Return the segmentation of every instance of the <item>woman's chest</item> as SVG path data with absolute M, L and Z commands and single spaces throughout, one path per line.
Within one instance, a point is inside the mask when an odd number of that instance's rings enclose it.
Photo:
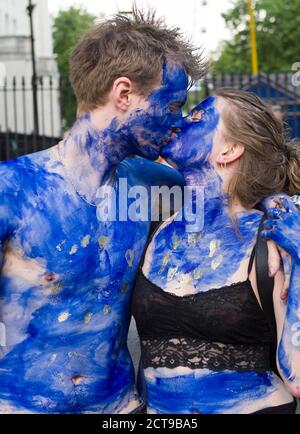
M 181 296 L 203 292 L 248 279 L 248 264 L 252 250 L 255 245 L 257 226 L 254 222 L 241 232 L 238 227 L 234 227 L 231 221 L 224 221 L 223 224 L 207 226 L 202 233 L 187 233 L 183 225 L 177 225 L 175 221 L 156 235 L 148 248 L 143 270 L 147 278 L 165 291 Z

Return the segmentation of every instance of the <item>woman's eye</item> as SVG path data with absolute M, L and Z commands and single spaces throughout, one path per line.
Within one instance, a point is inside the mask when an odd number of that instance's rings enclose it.
M 197 122 L 202 120 L 204 116 L 204 111 L 202 110 L 195 110 L 190 116 L 190 120 L 194 122 Z

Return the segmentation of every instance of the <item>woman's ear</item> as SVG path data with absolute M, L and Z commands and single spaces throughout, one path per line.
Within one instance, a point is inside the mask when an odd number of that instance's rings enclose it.
M 112 100 L 115 107 L 118 111 L 121 111 L 125 113 L 129 108 L 130 104 L 130 100 L 133 89 L 133 86 L 131 80 L 126 77 L 120 77 L 114 82 L 112 90 Z
M 216 162 L 220 165 L 228 165 L 240 159 L 246 150 L 242 144 L 230 144 L 220 153 L 216 159 Z

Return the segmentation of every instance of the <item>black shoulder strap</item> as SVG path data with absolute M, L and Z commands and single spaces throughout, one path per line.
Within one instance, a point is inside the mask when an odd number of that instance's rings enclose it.
M 255 252 L 255 257 L 256 271 L 258 292 L 263 310 L 267 318 L 274 339 L 275 341 L 277 337 L 276 326 L 276 321 L 274 311 L 273 297 L 274 285 L 274 278 L 269 276 L 268 249 L 267 242 L 260 237 L 260 235 L 265 218 L 263 218 L 259 228 L 256 245 Z
M 248 268 L 248 279 L 250 275 L 252 270 L 255 258 L 256 250 L 256 244 L 253 249 L 251 254 L 249 263 Z
M 260 237 L 265 217 L 262 220 L 259 228 L 255 250 L 255 258 L 257 282 L 258 293 L 259 295 L 262 307 L 269 325 L 273 341 L 271 355 L 271 366 L 274 372 L 275 372 L 279 375 L 276 362 L 277 342 L 277 331 L 273 300 L 274 284 L 274 278 L 269 276 L 268 251 L 267 242 Z

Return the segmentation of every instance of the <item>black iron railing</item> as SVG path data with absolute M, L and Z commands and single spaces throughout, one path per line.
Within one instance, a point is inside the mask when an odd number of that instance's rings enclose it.
M 68 79 L 59 79 L 55 77 L 38 77 L 37 82 L 38 112 L 38 135 L 35 129 L 33 95 L 33 80 L 27 80 L 21 76 L 5 79 L 0 85 L 0 161 L 6 160 L 47 148 L 57 143 L 64 133 L 76 119 L 76 100 Z M 267 74 L 262 73 L 256 77 L 249 75 L 209 75 L 198 85 L 191 89 L 185 111 L 189 110 L 207 96 L 213 94 L 216 89 L 222 87 L 231 87 L 253 91 L 261 97 L 271 106 L 281 109 L 292 138 L 300 139 L 300 88 L 294 80 L 292 74 L 273 73 Z

